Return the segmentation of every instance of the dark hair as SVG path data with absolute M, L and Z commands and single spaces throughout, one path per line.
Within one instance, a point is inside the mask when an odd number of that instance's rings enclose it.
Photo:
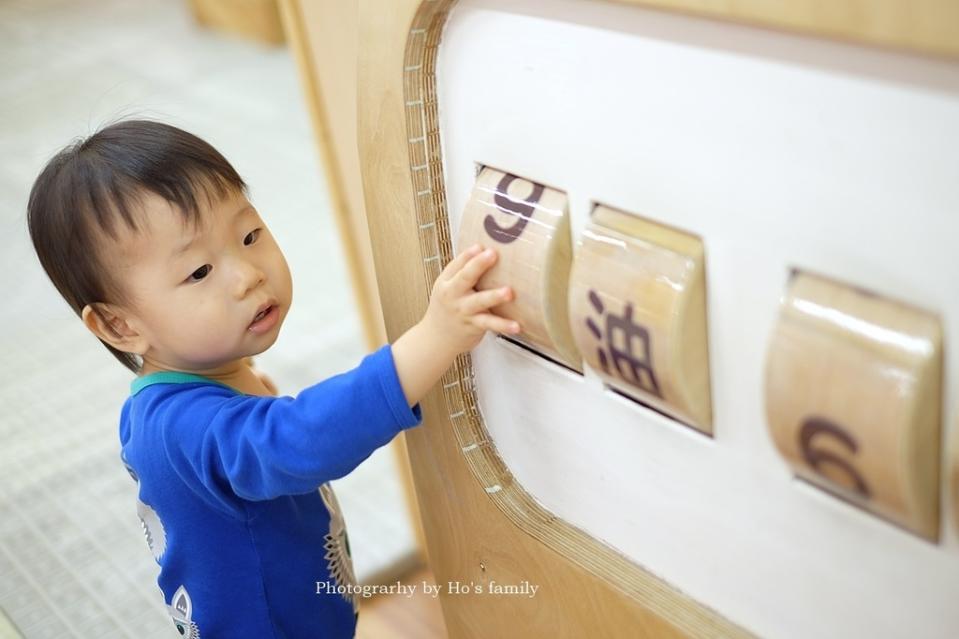
M 75 140 L 51 159 L 40 173 L 30 192 L 27 211 L 29 232 L 40 262 L 53 284 L 79 317 L 86 305 L 98 302 L 132 304 L 132 298 L 109 273 L 104 260 L 105 236 L 117 241 L 116 225 L 121 218 L 133 233 L 140 231 L 133 212 L 143 210 L 140 201 L 145 192 L 152 192 L 170 203 L 195 228 L 201 223 L 197 195 L 205 195 L 208 204 L 233 192 L 246 193 L 246 184 L 226 159 L 208 143 L 198 137 L 171 125 L 145 120 L 125 120 L 105 127 L 86 138 Z M 123 352 L 100 340 L 126 368 L 138 374 L 142 364 L 138 355 Z M 97 306 L 92 309 L 102 317 Z

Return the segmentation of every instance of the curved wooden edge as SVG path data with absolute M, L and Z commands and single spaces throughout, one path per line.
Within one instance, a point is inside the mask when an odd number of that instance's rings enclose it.
M 496 450 L 482 419 L 472 381 L 474 377 L 470 355 L 464 353 L 444 376 L 442 386 L 450 422 L 470 471 L 491 499 L 516 526 L 580 566 L 605 580 L 691 636 L 749 636 L 745 632 L 632 562 L 623 555 L 544 509 L 513 477 Z M 453 258 L 449 220 L 446 202 L 435 85 L 435 61 L 443 26 L 453 1 L 428 1 L 421 4 L 410 29 L 404 61 L 404 94 L 408 128 L 409 165 L 412 173 L 422 157 L 426 159 L 430 193 L 413 201 L 419 228 L 432 231 L 421 234 L 421 254 L 425 264 L 426 286 L 430 288 L 444 265 Z M 420 136 L 411 130 L 418 122 L 426 128 Z
M 304 5 L 302 0 L 279 0 L 279 12 L 290 49 L 296 61 L 328 189 L 331 195 L 333 216 L 337 225 L 366 346 L 371 350 L 384 343 L 386 338 L 373 265 L 365 210 L 361 190 L 359 159 L 355 143 L 355 122 L 341 122 L 344 117 L 356 117 L 356 50 L 358 9 L 356 0 L 330 0 Z M 396 464 L 416 542 L 417 561 L 426 562 L 426 543 L 411 473 L 405 439 L 402 434 L 390 444 Z M 338 58 L 338 64 L 346 67 L 334 78 L 326 78 L 327 91 L 321 85 L 322 70 L 317 68 L 314 47 L 317 37 L 311 37 L 307 22 L 306 10 L 310 18 L 344 32 L 343 39 L 351 42 L 353 46 L 351 51 L 331 50 L 324 53 L 331 61 Z M 340 118 L 331 118 L 325 106 L 325 98 L 338 100 Z M 334 122 L 346 129 L 335 136 L 332 130 Z M 407 570 L 407 566 L 397 566 L 396 575 Z M 346 91 L 343 95 L 328 95 Z
M 361 14 L 360 113 L 360 141 L 363 175 L 388 334 L 393 339 L 416 321 L 425 308 L 432 284 L 452 255 L 439 136 L 434 70 L 438 45 L 452 0 L 406 0 L 404 18 L 384 16 L 372 6 Z M 631 626 L 646 628 L 647 636 L 744 637 L 752 635 L 687 596 L 610 547 L 545 510 L 517 483 L 491 443 L 477 406 L 470 356 L 461 355 L 441 381 L 441 402 L 433 391 L 423 410 L 429 424 L 425 432 L 410 433 L 414 472 L 424 463 L 438 464 L 442 455 L 461 458 L 484 495 L 517 529 L 552 550 L 551 562 L 569 562 L 599 579 L 591 586 L 594 598 L 609 599 L 603 606 L 614 609 L 614 617 L 632 619 Z M 428 495 L 420 503 L 428 504 L 437 484 L 453 481 L 435 476 L 415 482 L 418 491 Z M 446 522 L 431 546 L 442 546 L 459 533 L 456 522 Z M 421 262 L 397 261 L 392 258 L 401 249 L 418 250 Z M 449 518 L 468 517 L 467 505 L 459 505 Z M 451 620 L 449 600 L 444 600 L 450 629 L 457 628 L 457 618 Z M 443 577 L 444 561 L 433 566 L 439 581 Z M 609 630 L 613 621 L 590 620 Z M 569 579 L 564 587 L 574 589 L 581 584 Z M 446 557 L 463 551 L 446 549 Z M 565 610 L 559 606 L 552 613 L 561 614 Z M 471 613 L 458 609 L 465 618 Z

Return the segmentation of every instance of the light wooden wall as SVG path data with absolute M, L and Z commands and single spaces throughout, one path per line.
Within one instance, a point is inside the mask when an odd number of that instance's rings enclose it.
M 367 347 L 373 349 L 387 342 L 374 268 L 361 181 L 357 139 L 357 2 L 353 0 L 281 0 L 280 7 L 287 39 L 298 66 L 329 192 L 333 201 L 333 210 L 349 272 Z M 418 552 L 424 560 L 425 545 L 409 467 L 405 437 L 402 433 L 391 444 L 395 454 L 417 539 Z
M 196 21 L 203 26 L 231 33 L 269 44 L 280 44 L 284 42 L 284 33 L 276 0 L 189 0 L 189 5 Z
M 952 0 L 790 0 L 786 3 L 767 0 L 618 0 L 624 3 L 700 15 L 713 18 L 747 23 L 768 28 L 780 29 L 916 52 L 953 57 L 959 54 L 959 3 Z
M 535 581 L 542 589 L 534 599 L 441 596 L 449 630 L 452 637 L 515 636 L 540 637 L 629 636 L 743 636 L 747 633 L 538 507 L 498 457 L 479 415 L 457 422 L 450 406 L 473 406 L 467 393 L 436 388 L 423 402 L 425 425 L 406 434 L 417 496 L 423 507 L 423 532 L 437 582 Z M 431 73 L 435 47 L 411 47 L 413 29 L 437 44 L 450 0 L 282 0 L 281 6 L 291 46 L 299 62 L 318 141 L 338 213 L 338 221 L 369 345 L 395 339 L 423 315 L 433 272 L 423 266 L 426 248 L 420 224 L 439 221 L 423 218 L 424 211 L 445 216 L 441 157 L 431 157 L 438 169 L 431 184 L 437 197 L 425 210 L 415 205 L 405 102 L 414 91 L 428 91 L 431 79 L 425 76 L 412 83 L 403 66 L 419 62 Z M 787 4 L 753 0 L 620 0 L 621 2 L 941 56 L 959 55 L 959 3 L 952 0 L 796 0 Z M 465 386 L 473 381 L 470 357 L 464 356 L 444 379 L 444 384 Z M 449 230 L 441 231 L 430 240 L 442 248 L 442 260 L 450 259 Z M 463 455 L 464 444 L 479 444 L 474 455 Z M 499 481 L 495 494 L 482 481 Z M 428 141 L 438 154 L 438 139 Z
M 744 636 L 748 633 L 675 589 L 543 509 L 520 485 L 498 454 L 473 397 L 472 359 L 465 354 L 424 402 L 425 425 L 409 433 L 408 441 L 433 569 L 439 583 L 513 583 L 526 579 L 542 586 L 535 600 L 446 595 L 442 599 L 447 625 L 452 637 L 516 636 Z M 452 253 L 437 117 L 434 68 L 439 38 L 452 1 L 396 0 L 387 12 L 379 1 L 360 0 L 359 123 L 360 158 L 375 261 L 388 336 L 393 340 L 419 319 L 426 306 L 431 282 Z M 768 10 L 764 3 L 676 2 L 632 3 L 851 40 L 936 54 L 952 52 L 957 31 L 951 3 L 931 2 L 918 7 L 928 28 L 913 29 L 910 22 L 895 23 L 918 5 L 902 2 L 793 3 L 789 9 Z M 430 166 L 426 183 L 412 171 L 425 160 Z M 422 101 L 424 114 L 412 113 L 409 105 Z

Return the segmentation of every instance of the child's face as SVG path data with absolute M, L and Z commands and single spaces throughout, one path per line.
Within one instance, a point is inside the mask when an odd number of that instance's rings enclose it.
M 124 227 L 121 237 L 122 283 L 135 300 L 131 319 L 143 340 L 144 370 L 176 370 L 210 372 L 244 357 L 261 353 L 275 342 L 292 300 L 291 274 L 282 252 L 257 212 L 241 192 L 228 196 L 209 207 L 203 197 L 198 198 L 202 221 L 196 234 L 167 201 L 151 193 L 143 197 L 148 228 L 135 235 Z M 268 303 L 275 306 L 267 318 L 250 329 L 258 310 Z

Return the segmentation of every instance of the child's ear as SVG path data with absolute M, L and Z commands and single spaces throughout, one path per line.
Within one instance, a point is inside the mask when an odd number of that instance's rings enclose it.
M 86 327 L 100 339 L 122 352 L 138 354 L 142 355 L 148 347 L 144 338 L 129 322 L 127 314 L 117 307 L 111 304 L 101 303 L 93 303 L 85 306 L 82 311 L 81 317 Z

